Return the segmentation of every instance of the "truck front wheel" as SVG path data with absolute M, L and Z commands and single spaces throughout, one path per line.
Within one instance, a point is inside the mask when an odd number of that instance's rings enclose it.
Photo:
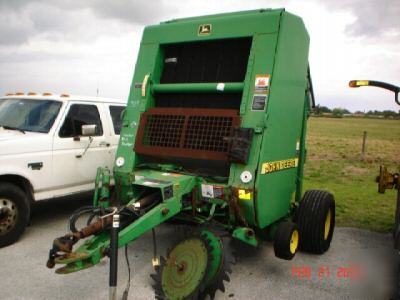
M 0 248 L 16 242 L 23 233 L 29 221 L 30 209 L 28 198 L 26 194 L 16 185 L 9 183 L 0 183 Z

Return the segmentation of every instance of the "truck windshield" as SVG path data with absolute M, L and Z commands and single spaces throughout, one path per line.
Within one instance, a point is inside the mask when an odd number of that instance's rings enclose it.
M 0 99 L 0 127 L 11 129 L 19 130 L 23 132 L 28 131 L 45 133 L 49 132 L 59 112 L 61 106 L 61 102 L 50 100 L 15 99 Z

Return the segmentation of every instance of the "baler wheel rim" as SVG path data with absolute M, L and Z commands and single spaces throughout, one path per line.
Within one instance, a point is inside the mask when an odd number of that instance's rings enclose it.
M 327 240 L 330 232 L 331 224 L 332 213 L 331 212 L 331 207 L 328 211 L 325 221 L 324 232 L 324 240 Z
M 293 230 L 290 242 L 290 252 L 293 254 L 295 254 L 298 248 L 299 242 L 299 234 L 297 229 Z

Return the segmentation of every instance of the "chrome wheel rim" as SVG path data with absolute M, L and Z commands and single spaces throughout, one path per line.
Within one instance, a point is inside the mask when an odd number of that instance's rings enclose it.
M 0 198 L 0 236 L 6 234 L 12 230 L 15 226 L 17 222 L 18 213 L 18 209 L 16 205 L 12 200 L 4 198 Z

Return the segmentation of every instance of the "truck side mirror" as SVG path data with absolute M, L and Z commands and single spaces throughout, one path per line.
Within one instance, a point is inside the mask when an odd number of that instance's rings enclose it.
M 88 137 L 96 135 L 97 131 L 97 125 L 82 125 L 81 129 L 82 135 L 82 136 L 87 137 Z
M 82 132 L 81 136 L 85 137 L 89 137 L 89 142 L 84 150 L 82 154 L 79 154 L 75 156 L 78 158 L 82 158 L 85 154 L 91 145 L 93 141 L 93 136 L 95 136 L 97 132 L 97 125 L 82 125 L 81 128 L 81 132 Z M 77 139 L 74 138 L 75 141 L 79 141 L 80 140 L 79 138 Z

